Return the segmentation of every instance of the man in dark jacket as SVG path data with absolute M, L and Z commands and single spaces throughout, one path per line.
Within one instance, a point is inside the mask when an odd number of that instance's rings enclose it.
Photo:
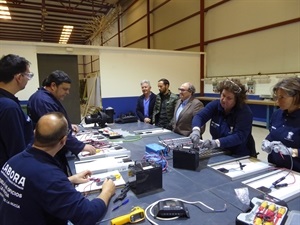
M 2 168 L 0 174 L 0 224 L 5 225 L 11 224 L 16 225 L 31 225 L 35 224 L 44 225 L 50 224 L 61 225 L 67 225 L 68 220 L 75 224 L 87 225 L 94 224 L 106 213 L 108 203 L 111 197 L 115 192 L 115 186 L 112 180 L 105 180 L 103 184 L 101 193 L 92 200 L 86 198 L 74 188 L 74 184 L 78 184 L 88 182 L 91 172 L 87 170 L 73 176 L 67 177 L 60 168 L 58 162 L 53 157 L 59 152 L 66 142 L 68 133 L 68 123 L 62 113 L 54 112 L 43 116 L 37 123 L 34 135 L 34 142 L 32 146 L 28 146 L 25 150 L 8 160 Z
M 151 88 L 150 81 L 146 80 L 144 80 L 141 82 L 141 86 L 142 92 L 143 94 L 139 97 L 137 102 L 136 113 L 140 121 L 143 122 L 152 124 L 152 122 L 153 110 L 156 99 L 156 95 L 151 91 Z
M 156 98 L 156 100 L 153 113 L 153 121 L 152 121 L 156 126 L 172 130 L 172 126 L 171 121 L 173 117 L 174 113 L 175 106 L 178 99 L 178 96 L 170 91 L 169 88 L 170 83 L 167 79 L 163 78 L 158 81 L 158 85 L 159 93 Z
M 28 104 L 28 111 L 29 115 L 35 124 L 43 115 L 49 112 L 59 112 L 63 113 L 68 122 L 68 126 L 71 131 L 78 132 L 78 127 L 72 124 L 65 109 L 61 103 L 69 92 L 71 85 L 71 80 L 68 75 L 64 71 L 56 70 L 49 75 L 43 82 L 42 87 L 37 90 L 29 99 Z M 76 155 L 82 151 L 86 151 L 92 154 L 96 154 L 96 149 L 92 145 L 86 144 L 80 141 L 70 132 L 66 144 L 56 157 L 61 163 L 63 168 L 67 174 L 69 173 L 67 160 L 65 154 L 69 151 Z
M 15 94 L 24 89 L 28 82 L 33 76 L 29 69 L 29 61 L 22 57 L 11 54 L 10 53 L 9 55 L 3 56 L 0 61 L 0 132 L 0 169 L 7 160 L 16 154 L 24 150 L 28 144 L 32 141 L 33 133 L 32 121 L 23 111 L 19 101 Z

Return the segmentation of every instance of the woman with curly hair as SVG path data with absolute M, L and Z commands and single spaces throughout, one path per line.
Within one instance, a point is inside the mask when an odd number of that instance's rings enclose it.
M 219 148 L 230 151 L 233 156 L 246 156 L 248 155 L 256 157 L 255 143 L 251 133 L 252 133 L 252 125 L 253 117 L 252 112 L 248 105 L 245 103 L 247 90 L 243 84 L 237 79 L 227 79 L 219 83 L 218 90 L 220 94 L 220 98 L 209 103 L 200 111 L 194 116 L 192 123 L 193 131 L 190 137 L 195 145 L 199 142 L 200 136 L 200 128 L 210 120 L 210 124 L 209 128 L 212 139 L 205 140 L 200 146 L 201 149 L 210 149 Z

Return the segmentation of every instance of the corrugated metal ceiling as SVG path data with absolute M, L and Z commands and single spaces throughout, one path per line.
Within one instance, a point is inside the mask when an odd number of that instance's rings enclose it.
M 87 23 L 97 17 L 105 15 L 116 6 L 115 4 L 119 0 L 6 0 L 6 4 L 1 2 L 0 5 L 8 5 L 10 12 L 11 20 L 0 19 L 0 40 L 26 41 L 58 43 L 63 26 L 64 25 L 70 25 L 74 26 L 71 36 L 68 42 L 70 44 L 87 44 L 87 40 L 93 31 L 87 26 Z

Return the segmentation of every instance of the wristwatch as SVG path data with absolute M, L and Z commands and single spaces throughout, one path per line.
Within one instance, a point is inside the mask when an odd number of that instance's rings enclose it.
M 298 149 L 293 149 L 292 152 L 292 157 L 298 157 Z

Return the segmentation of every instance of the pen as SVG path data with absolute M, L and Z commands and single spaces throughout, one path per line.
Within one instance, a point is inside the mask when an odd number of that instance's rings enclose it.
M 128 203 L 129 201 L 129 199 L 124 200 L 120 205 L 119 205 L 113 208 L 112 211 L 114 211 L 121 207 L 122 206 Z

